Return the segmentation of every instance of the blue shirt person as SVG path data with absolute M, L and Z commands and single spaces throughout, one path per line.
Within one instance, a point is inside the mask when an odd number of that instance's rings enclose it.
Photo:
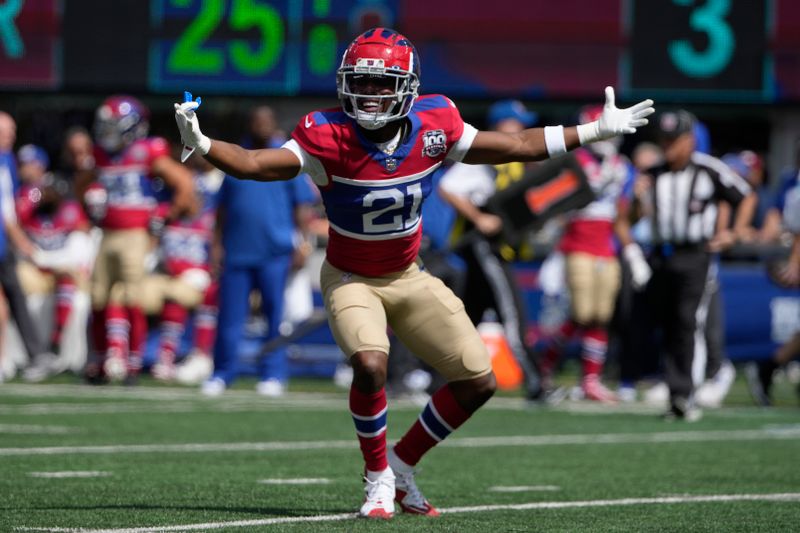
M 238 357 L 245 323 L 249 313 L 251 291 L 256 288 L 261 296 L 261 307 L 268 327 L 267 340 L 279 335 L 279 328 L 284 306 L 284 291 L 294 251 L 294 236 L 297 228 L 296 217 L 297 211 L 317 200 L 311 181 L 304 175 L 288 181 L 270 182 L 243 181 L 226 176 L 218 194 L 218 234 L 221 239 L 223 254 L 220 278 L 218 331 L 214 351 L 214 372 L 210 380 L 203 384 L 203 393 L 210 395 L 219 394 L 235 380 L 238 374 Z M 257 370 L 259 382 L 256 391 L 266 395 L 278 395 L 282 393 L 288 379 L 288 363 L 285 349 L 279 349 L 260 359 Z M 284 142 L 276 132 L 274 116 L 269 108 L 259 107 L 252 112 L 250 126 L 251 136 L 243 143 L 253 147 L 278 147 Z

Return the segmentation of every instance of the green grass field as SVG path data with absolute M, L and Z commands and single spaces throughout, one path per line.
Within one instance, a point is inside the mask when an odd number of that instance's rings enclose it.
M 398 515 L 387 524 L 354 519 L 362 498 L 361 461 L 347 407 L 347 394 L 324 382 L 298 381 L 284 400 L 267 400 L 256 396 L 248 380 L 219 399 L 202 398 L 195 389 L 157 386 L 146 381 L 136 388 L 82 386 L 64 377 L 42 386 L 11 382 L 0 386 L 0 531 L 109 531 L 117 532 L 194 531 L 340 531 L 467 532 L 534 531 L 800 531 L 800 411 L 788 383 L 781 384 L 781 406 L 767 410 L 753 407 L 740 380 L 724 408 L 708 412 L 698 424 L 666 423 L 658 418 L 659 409 L 636 404 L 614 408 L 567 401 L 555 408 L 527 407 L 513 394 L 499 395 L 461 429 L 423 459 L 418 480 L 428 499 L 444 513 L 437 519 Z M 390 404 L 389 438 L 396 440 L 419 413 L 419 407 L 397 400 Z

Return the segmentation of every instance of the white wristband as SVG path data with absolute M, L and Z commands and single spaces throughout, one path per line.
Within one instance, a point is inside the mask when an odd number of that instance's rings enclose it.
M 544 128 L 545 143 L 549 156 L 553 157 L 561 155 L 567 152 L 564 136 L 564 127 L 559 125 L 560 126 L 549 126 Z
M 576 129 L 578 134 L 580 144 L 583 145 L 600 140 L 599 129 L 599 121 L 594 121 L 592 122 L 578 125 Z

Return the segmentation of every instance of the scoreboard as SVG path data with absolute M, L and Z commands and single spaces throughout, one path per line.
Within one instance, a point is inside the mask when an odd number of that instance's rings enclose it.
M 452 97 L 594 98 L 604 85 L 614 85 L 623 96 L 653 96 L 661 101 L 800 102 L 800 2 L 785 0 L 511 0 L 500 2 L 464 0 L 129 0 L 99 1 L 34 0 L 0 0 L 0 91 L 112 91 L 176 93 L 186 89 L 202 94 L 330 95 L 334 90 L 334 74 L 345 46 L 355 35 L 370 27 L 385 25 L 405 33 L 419 49 L 423 71 L 423 92 L 444 92 Z

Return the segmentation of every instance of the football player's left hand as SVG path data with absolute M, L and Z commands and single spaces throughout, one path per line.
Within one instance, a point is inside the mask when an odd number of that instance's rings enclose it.
M 647 99 L 627 108 L 621 109 L 616 107 L 614 89 L 609 86 L 604 89 L 606 99 L 601 117 L 596 121 L 578 126 L 578 133 L 581 144 L 585 144 L 614 137 L 618 135 L 635 133 L 636 129 L 649 123 L 646 117 L 655 112 L 652 99 Z

